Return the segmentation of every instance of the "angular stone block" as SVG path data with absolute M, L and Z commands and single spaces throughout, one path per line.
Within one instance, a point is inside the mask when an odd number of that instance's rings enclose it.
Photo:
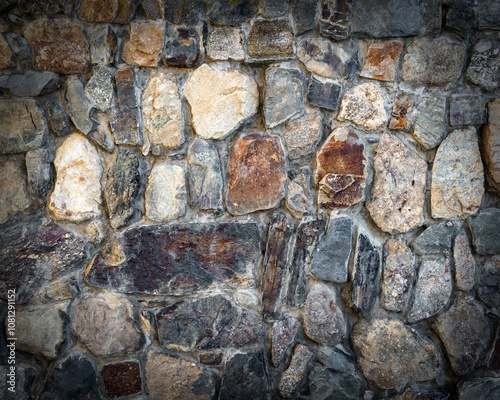
M 247 40 L 247 51 L 249 61 L 262 61 L 271 60 L 273 61 L 289 59 L 294 57 L 293 45 L 294 41 L 294 36 L 291 28 L 288 24 L 286 20 L 274 21 L 266 21 L 255 21 L 249 34 Z
M 334 111 L 338 109 L 339 105 L 339 97 L 342 87 L 331 80 L 321 78 L 317 78 L 313 75 L 311 77 L 307 91 L 307 100 L 309 104 L 329 110 Z

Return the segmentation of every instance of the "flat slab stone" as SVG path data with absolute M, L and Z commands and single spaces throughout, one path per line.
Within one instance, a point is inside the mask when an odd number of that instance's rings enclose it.
M 482 197 L 484 193 L 484 175 L 477 135 L 475 129 L 453 130 L 439 147 L 437 151 L 432 170 L 431 195 L 431 210 L 433 218 L 451 218 L 463 215 L 472 215 L 478 211 L 482 203 Z M 463 165 L 468 165 L 467 169 L 463 170 Z
M 235 25 L 246 21 L 253 17 L 257 12 L 258 0 L 236 0 L 232 1 L 222 0 L 215 0 L 209 3 L 207 10 L 207 16 L 210 21 L 211 22 L 216 25 Z
M 259 101 L 259 93 L 257 84 L 249 75 L 235 70 L 223 71 L 216 70 L 205 64 L 195 70 L 184 87 L 183 92 L 191 108 L 192 116 L 192 123 L 196 133 L 205 139 L 223 139 L 238 128 L 246 120 L 256 114 Z
M 125 42 L 122 56 L 124 61 L 131 65 L 150 67 L 156 67 L 158 63 L 160 54 L 164 45 L 165 35 L 165 23 L 160 21 L 161 22 L 132 22 L 130 25 L 130 36 L 129 40 Z
M 451 295 L 452 289 L 452 283 L 449 260 L 443 257 L 426 257 L 421 259 L 418 277 L 414 291 L 414 299 L 408 317 L 408 323 L 414 323 L 429 318 L 436 314 L 447 305 Z
M 187 29 L 183 27 L 172 28 L 172 26 L 167 34 L 165 51 L 163 57 L 163 62 L 167 67 L 170 66 L 182 68 L 194 68 L 198 66 L 200 54 L 200 37 L 196 29 L 192 28 Z
M 291 351 L 297 337 L 298 331 L 299 333 L 300 324 L 298 320 L 292 317 L 285 317 L 285 319 L 277 321 L 273 324 L 271 336 L 271 346 L 272 362 L 275 367 L 278 367 L 285 363 L 287 357 Z
M 470 62 L 466 72 L 466 78 L 472 83 L 488 91 L 492 91 L 498 88 L 500 80 L 500 39 L 488 38 L 481 38 L 474 46 Z
M 410 231 L 422 225 L 424 221 L 423 213 L 425 194 L 427 163 L 404 145 L 401 141 L 387 134 L 383 134 L 380 139 L 374 162 L 375 176 L 370 198 L 366 206 L 376 224 L 385 232 L 397 231 L 403 233 Z
M 48 208 L 56 219 L 76 222 L 80 222 L 100 216 L 102 199 L 101 188 L 101 180 L 103 172 L 102 161 L 94 146 L 83 135 L 75 133 L 68 137 L 57 150 L 54 165 L 56 169 L 56 180 L 54 190 L 49 199 Z
M 388 41 L 386 42 L 376 42 L 370 45 L 368 52 L 367 59 L 366 59 L 362 70 L 360 76 L 367 78 L 375 79 L 383 81 L 394 81 L 399 62 L 400 56 L 403 49 L 403 43 L 394 41 Z
M 482 144 L 482 156 L 485 166 L 485 174 L 488 185 L 500 195 L 500 99 L 496 99 L 488 104 L 488 121 L 487 125 L 483 127 Z
M 356 137 L 354 132 L 348 128 L 344 127 L 338 127 L 331 133 L 322 146 L 316 156 L 316 162 L 315 183 L 319 186 L 318 199 L 318 206 L 328 209 L 345 208 L 358 203 L 362 200 L 366 176 L 366 166 L 367 156 L 365 151 L 364 144 L 353 139 Z
M 14 215 L 29 208 L 32 203 L 32 199 L 28 191 L 26 180 L 23 170 L 19 164 L 12 160 L 1 161 L 0 162 L 0 169 L 2 173 L 0 176 L 0 186 L 2 189 L 0 193 L 0 225 L 8 221 L 10 216 Z
M 361 356 L 358 360 L 364 375 L 370 380 L 375 382 L 381 389 L 391 389 L 405 384 L 410 381 L 426 381 L 436 378 L 439 374 L 443 366 L 443 362 L 440 351 L 433 341 L 427 337 L 422 335 L 399 320 L 393 319 L 374 319 L 370 321 L 362 321 L 354 325 L 351 338 L 354 351 Z
M 28 25 L 24 30 L 24 36 L 28 41 L 33 54 L 33 65 L 36 70 L 49 71 L 61 74 L 78 74 L 86 72 L 89 65 L 89 45 L 85 36 L 83 28 L 80 24 L 67 18 L 61 18 L 53 19 L 41 18 Z
M 43 111 L 39 104 L 34 99 L 28 99 L 24 100 L 0 100 L 0 154 L 8 154 L 25 152 L 31 150 L 41 147 L 45 142 L 48 131 Z
M 310 80 L 307 91 L 307 102 L 312 105 L 334 111 L 338 109 L 339 105 L 339 98 L 342 87 L 334 82 L 336 81 L 321 78 L 317 78 L 313 75 Z
M 322 2 L 320 18 L 319 22 L 321 35 L 334 40 L 342 40 L 347 38 L 349 33 L 350 6 L 350 2 L 346 0 L 323 0 Z
M 234 215 L 242 215 L 261 210 L 271 209 L 278 205 L 285 194 L 285 186 L 287 179 L 285 155 L 279 137 L 255 131 L 241 135 L 231 149 L 228 165 L 228 188 L 226 196 L 226 206 L 229 212 Z
M 119 69 L 115 73 L 115 81 L 117 93 L 117 99 L 118 107 L 113 108 L 111 121 L 110 124 L 116 144 L 137 145 L 140 143 L 139 128 L 139 102 L 136 91 L 134 69 L 130 67 L 124 67 Z
M 182 351 L 209 350 L 225 348 L 240 347 L 258 340 L 263 336 L 263 328 L 261 320 L 257 315 L 244 310 L 240 307 L 219 295 L 192 300 L 187 300 L 162 309 L 156 314 L 156 322 L 160 344 L 164 347 Z M 188 324 L 190 329 L 185 331 Z
M 452 82 L 456 82 L 460 77 L 464 65 L 466 54 L 466 48 L 460 44 L 441 38 L 432 39 L 428 38 L 416 38 L 407 49 L 403 59 L 401 70 L 402 80 L 434 85 L 443 85 Z
M 294 36 L 291 28 L 286 20 L 268 21 L 263 20 L 261 21 L 255 21 L 251 29 L 247 39 L 247 52 L 249 61 L 261 61 L 270 60 L 274 61 L 290 59 L 294 57 L 294 52 L 293 48 L 294 40 Z
M 76 128 L 81 132 L 86 135 L 94 128 L 94 123 L 91 117 L 94 107 L 87 97 L 85 93 L 83 84 L 78 77 L 73 76 L 67 81 L 67 85 L 64 96 L 66 102 L 69 115 Z
M 426 150 L 430 150 L 438 146 L 444 138 L 446 134 L 447 117 L 446 114 L 446 97 L 441 89 L 435 89 L 424 94 L 419 100 L 417 111 L 418 111 L 413 134 L 418 143 Z
M 101 371 L 101 376 L 103 380 L 106 394 L 107 396 L 112 398 L 130 395 L 141 392 L 142 390 L 142 382 L 140 366 L 138 362 L 133 361 L 124 362 L 104 365 Z
M 454 234 L 454 227 L 452 223 L 446 222 L 441 222 L 441 223 L 432 225 L 426 228 L 412 243 L 412 247 L 418 254 L 440 254 L 448 252 L 451 252 L 452 242 Z
M 307 111 L 301 116 L 295 119 L 287 121 L 284 126 L 284 129 L 282 135 L 285 141 L 285 144 L 288 151 L 288 158 L 291 160 L 297 159 L 308 155 L 314 152 L 322 133 L 322 121 L 323 121 L 321 112 L 316 110 L 310 110 L 312 111 Z
M 237 28 L 226 27 L 228 28 L 215 28 L 210 34 L 207 45 L 207 53 L 209 57 L 215 60 L 227 60 L 231 59 L 237 61 L 241 61 L 245 59 L 245 54 L 243 46 L 244 38 L 244 34 L 242 30 Z
M 477 215 L 473 217 L 469 220 L 470 225 L 473 235 L 473 241 L 476 252 L 482 255 L 487 255 L 500 254 L 500 232 L 498 228 L 500 221 L 500 211 L 494 207 L 490 209 L 486 209 L 482 211 Z
M 261 236 L 257 226 L 253 223 L 240 223 L 222 222 L 220 223 L 155 225 L 130 228 L 124 231 L 109 248 L 94 258 L 86 273 L 86 281 L 93 286 L 111 289 L 127 293 L 169 294 L 175 295 L 192 293 L 209 288 L 213 284 L 218 283 L 228 287 L 254 286 L 253 274 L 259 262 Z
M 470 3 L 465 0 L 453 0 L 448 2 L 449 9 L 446 14 L 445 25 L 448 29 L 457 34 L 464 39 L 468 39 L 475 30 L 477 26 L 477 13 L 474 6 L 478 3 Z
M 32 97 L 47 94 L 59 88 L 60 82 L 58 75 L 51 72 L 44 72 L 28 71 L 23 74 L 14 74 L 4 75 L 0 77 L 0 88 L 8 89 L 12 95 L 21 97 L 25 96 L 28 97 Z
M 269 18 L 277 17 L 282 16 L 288 12 L 289 6 L 289 2 L 286 0 L 264 0 L 261 4 L 261 12 L 264 17 Z
M 450 105 L 450 125 L 454 126 L 473 125 L 484 125 L 487 121 L 485 99 L 480 95 L 455 94 L 451 96 Z
M 468 237 L 462 234 L 456 236 L 454 242 L 453 253 L 455 264 L 455 279 L 458 289 L 465 291 L 472 290 L 475 282 L 476 270 L 476 263 L 471 251 Z

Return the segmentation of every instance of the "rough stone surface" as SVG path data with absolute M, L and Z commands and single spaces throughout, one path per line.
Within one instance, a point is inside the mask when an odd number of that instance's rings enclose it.
M 328 399 L 339 400 L 357 400 L 362 398 L 362 392 L 365 386 L 365 383 L 358 373 L 352 372 L 346 373 L 333 371 L 317 364 L 310 370 L 309 377 L 309 390 L 311 393 L 311 399 L 324 400 Z
M 306 82 L 306 78 L 302 72 L 298 69 L 293 69 L 277 67 L 272 67 L 266 70 L 264 107 L 263 108 L 266 126 L 270 128 L 274 127 L 286 121 L 295 116 L 302 114 L 304 109 L 303 100 Z
M 77 74 L 86 72 L 89 64 L 89 45 L 85 37 L 82 26 L 78 23 L 67 18 L 63 18 L 51 19 L 43 18 L 35 21 L 27 26 L 24 30 L 24 36 L 28 41 L 33 54 L 33 65 L 36 70 L 49 71 L 61 74 Z
M 350 217 L 339 217 L 337 218 L 330 218 L 326 232 L 319 242 L 311 263 L 310 272 L 317 278 L 326 281 L 341 283 L 347 282 L 352 246 L 353 225 Z
M 113 64 L 117 48 L 117 38 L 111 27 L 104 25 L 96 25 L 91 28 L 88 28 L 88 35 L 90 43 L 90 60 L 93 65 L 104 65 Z
M 291 239 L 294 227 L 284 214 L 278 214 L 273 217 L 269 227 L 268 237 L 260 287 L 262 294 L 262 314 L 265 320 L 275 317 L 280 305 L 283 285 L 287 270 L 289 250 L 291 246 Z
M 285 186 L 287 179 L 285 155 L 279 137 L 254 131 L 242 135 L 232 147 L 228 165 L 229 176 L 228 181 L 228 188 L 226 196 L 226 205 L 229 212 L 234 215 L 242 215 L 261 210 L 274 208 L 285 195 Z
M 150 399 L 155 400 L 162 400 L 167 398 L 174 400 L 212 400 L 215 394 L 216 380 L 215 374 L 209 370 L 204 369 L 199 365 L 162 353 L 154 353 L 150 352 L 147 357 L 144 371 Z
M 42 302 L 47 303 L 51 303 L 57 301 L 75 298 L 80 292 L 78 284 L 74 278 L 70 278 L 66 279 L 64 278 L 58 280 L 51 284 L 46 286 L 42 286 L 39 291 L 39 295 Z
M 330 346 L 334 346 L 340 343 L 344 339 L 347 332 L 346 323 L 335 291 L 321 284 L 313 284 L 309 290 L 305 304 L 303 320 L 305 334 L 310 338 L 318 343 Z
M 311 189 L 311 170 L 307 167 L 302 169 L 289 171 L 289 179 L 287 185 L 287 192 L 285 202 L 287 208 L 293 216 L 300 219 L 305 213 L 314 213 L 314 207 Z
M 306 67 L 310 71 L 315 74 L 322 76 L 326 78 L 344 80 L 349 78 L 354 72 L 357 66 L 357 61 L 355 52 L 341 45 L 334 44 L 328 40 L 317 38 L 307 38 L 300 41 L 297 45 L 297 57 Z
M 68 116 L 66 112 L 62 106 L 58 103 L 53 101 L 46 101 L 45 104 L 47 111 L 50 127 L 54 133 L 58 136 L 64 136 L 69 133 L 70 128 L 70 124 Z
M 51 188 L 52 181 L 51 158 L 49 151 L 43 148 L 26 152 L 25 161 L 29 187 L 34 194 L 43 197 L 47 196 Z M 14 181 L 15 174 L 9 173 L 5 173 L 5 176 Z M 19 185 L 18 190 L 23 188 L 23 184 L 16 183 Z M 6 185 L 2 187 L 8 187 Z
M 315 183 L 319 186 L 318 199 L 318 206 L 328 209 L 343 208 L 359 203 L 363 197 L 363 190 L 365 186 L 367 156 L 365 151 L 364 144 L 353 139 L 355 135 L 353 131 L 345 127 L 338 127 L 331 133 L 322 146 L 316 156 L 316 162 Z
M 93 101 L 99 110 L 104 112 L 110 109 L 113 98 L 114 92 L 112 81 L 112 76 L 110 72 L 106 67 L 98 65 L 93 67 L 93 75 L 85 87 L 85 93 L 89 99 Z
M 109 118 L 108 114 L 97 112 L 94 116 L 98 124 L 92 131 L 86 136 L 103 149 L 109 153 L 113 153 L 115 148 L 115 144 L 113 139 L 113 135 L 111 131 L 110 125 Z
M 112 0 L 104 4 L 98 0 L 85 0 L 82 4 L 78 12 L 79 17 L 84 20 L 92 22 L 110 22 L 125 23 L 129 22 L 133 15 L 135 10 L 135 6 L 131 0 Z
M 290 397 L 295 393 L 299 385 L 306 374 L 307 365 L 314 353 L 305 345 L 298 344 L 294 350 L 291 361 L 289 366 L 282 376 L 279 389 L 281 394 L 285 397 Z
M 371 216 L 380 229 L 386 232 L 397 231 L 403 233 L 410 231 L 422 225 L 424 221 L 423 209 L 424 205 L 424 190 L 426 182 L 427 163 L 404 145 L 401 141 L 387 134 L 383 134 L 380 139 L 374 162 L 375 176 L 370 199 L 366 204 Z
M 285 144 L 288 151 L 288 158 L 291 160 L 297 159 L 315 152 L 316 145 L 321 136 L 322 130 L 322 116 L 320 111 L 314 110 L 306 111 L 303 115 L 296 119 L 286 122 L 282 135 L 285 141 Z
M 497 332 L 496 338 L 495 339 L 492 345 L 492 348 L 491 353 L 489 358 L 488 367 L 493 370 L 497 372 L 500 370 L 500 339 Z
M 10 47 L 5 39 L 1 33 L 0 36 L 0 70 L 6 69 L 10 68 L 14 66 L 14 55 Z
M 163 47 L 165 36 L 165 24 L 162 22 L 132 22 L 130 25 L 130 36 L 129 40 L 125 42 L 122 56 L 124 61 L 131 65 L 150 67 L 156 67 L 158 63 L 160 53 Z
M 86 273 L 86 281 L 94 286 L 130 293 L 168 294 L 177 295 L 191 293 L 208 288 L 215 282 L 229 287 L 254 286 L 253 272 L 260 260 L 260 234 L 256 224 L 222 222 L 218 223 L 163 225 L 153 225 L 130 228 L 122 233 L 111 246 L 94 259 Z
M 169 23 L 177 25 L 182 24 L 192 25 L 196 25 L 199 20 L 200 13 L 202 8 L 202 0 L 165 0 L 165 18 Z
M 470 62 L 466 74 L 467 79 L 474 84 L 486 90 L 492 91 L 499 87 L 500 77 L 500 39 L 486 38 L 481 38 L 474 46 Z
M 187 158 L 189 170 L 189 188 L 191 205 L 195 208 L 202 211 L 217 214 L 222 213 L 224 207 L 222 197 L 223 183 L 219 155 L 216 149 L 200 137 L 196 137 L 188 148 L 188 156 Z
M 482 255 L 500 254 L 500 231 L 498 227 L 500 223 L 500 211 L 494 207 L 480 212 L 478 215 L 470 219 L 470 224 L 473 235 L 474 246 L 477 252 Z
M 459 396 L 459 400 L 484 400 L 495 399 L 499 398 L 500 394 L 500 379 L 496 378 L 480 378 L 476 379 L 473 379 L 461 382 L 460 383 L 457 388 L 457 391 Z
M 413 302 L 408 317 L 408 322 L 414 323 L 432 316 L 436 314 L 448 304 L 452 290 L 452 283 L 449 260 L 443 257 L 437 257 L 433 258 L 427 257 L 422 259 L 419 270 L 418 279 L 415 286 Z
M 130 395 L 141 392 L 142 388 L 142 382 L 139 362 L 131 361 L 113 364 L 105 364 L 101 371 L 101 374 L 104 384 L 106 395 L 112 398 Z
M 259 93 L 257 84 L 251 77 L 239 71 L 231 70 L 227 72 L 214 70 L 205 63 L 193 73 L 184 88 L 183 93 L 191 107 L 192 117 L 192 123 L 196 133 L 205 139 L 223 139 L 235 130 L 246 120 L 254 115 L 257 111 Z
M 465 39 L 469 38 L 471 34 L 477 26 L 477 17 L 474 5 L 478 2 L 469 2 L 466 0 L 449 0 L 445 3 L 450 7 L 446 13 L 445 24 L 446 27 L 461 37 Z
M 341 90 L 341 86 L 335 83 L 335 81 L 315 77 L 313 74 L 310 80 L 307 92 L 307 100 L 309 104 L 329 110 L 334 111 L 338 109 L 339 105 L 339 97 Z
M 426 381 L 437 377 L 441 370 L 443 364 L 439 350 L 429 338 L 421 335 L 410 327 L 395 319 L 374 319 L 370 321 L 361 321 L 354 326 L 351 338 L 353 348 L 361 357 L 358 361 L 365 376 L 376 383 L 381 389 L 390 389 L 404 384 L 409 381 Z
M 165 19 L 165 9 L 164 0 L 143 0 L 141 3 L 141 7 L 147 19 L 154 20 Z
M 54 190 L 50 197 L 48 206 L 50 211 L 56 219 L 78 222 L 101 216 L 101 178 L 103 174 L 103 168 L 101 159 L 94 146 L 83 136 L 79 134 L 73 134 L 67 138 L 57 150 L 54 165 L 56 169 L 56 180 Z
M 500 264 L 500 258 L 496 256 L 488 260 L 483 261 L 479 270 L 479 284 L 477 292 L 478 297 L 488 308 L 495 315 L 499 315 L 500 303 L 500 274 L 498 273 Z
M 264 349 L 250 354 L 238 354 L 234 356 L 226 362 L 225 373 L 223 377 L 219 396 L 219 400 L 231 400 L 235 399 L 248 400 L 270 400 L 269 364 Z
M 495 30 L 500 30 L 499 26 L 500 22 L 500 6 L 495 2 L 479 1 L 478 18 L 479 16 L 479 29 L 484 30 L 490 29 Z
M 151 78 L 142 96 L 142 111 L 144 127 L 148 134 L 151 143 L 166 148 L 176 148 L 183 144 L 185 139 L 184 133 L 185 127 L 184 118 L 182 112 L 182 105 L 175 77 L 171 73 L 156 72 Z
M 467 291 L 472 289 L 475 283 L 476 267 L 476 263 L 474 258 L 472 255 L 468 237 L 462 234 L 455 237 L 453 253 L 455 264 L 455 279 L 457 286 L 460 290 Z
M 285 319 L 277 321 L 273 325 L 271 335 L 271 348 L 272 362 L 275 367 L 278 367 L 285 363 L 287 357 L 291 351 L 298 334 L 300 326 L 300 322 L 295 318 L 287 316 Z
M 432 225 L 428 227 L 413 241 L 412 246 L 415 251 L 420 254 L 440 254 L 448 252 L 451 252 L 452 242 L 454 231 L 453 223 L 443 222 L 441 223 Z
M 373 306 L 378 293 L 378 277 L 381 264 L 380 253 L 367 236 L 360 234 L 357 239 L 356 260 L 352 274 L 351 295 L 351 307 L 355 312 L 359 312 L 364 316 L 369 314 Z
M 441 89 L 435 89 L 424 94 L 420 99 L 418 106 L 418 114 L 415 123 L 413 134 L 420 145 L 426 150 L 430 150 L 438 146 L 446 135 L 446 98 Z
M 394 101 L 392 113 L 392 117 L 390 122 L 389 129 L 398 130 L 408 131 L 414 122 L 414 118 L 413 114 L 415 101 L 415 94 L 405 91 L 399 91 Z
M 215 296 L 192 300 L 187 300 L 162 309 L 156 315 L 156 321 L 160 343 L 163 347 L 186 351 L 199 350 L 210 350 L 231 347 L 241 347 L 247 344 L 254 342 L 262 337 L 263 332 L 261 320 L 255 314 L 245 311 L 222 296 Z M 185 326 L 189 326 L 187 332 Z
M 30 99 L 24 100 L 0 100 L 0 154 L 7 154 L 24 152 L 38 148 L 44 144 L 47 134 L 47 125 L 41 108 L 35 100 Z
M 215 60 L 230 60 L 240 61 L 245 58 L 245 54 L 243 46 L 244 34 L 241 29 L 228 27 L 226 28 L 215 28 L 210 34 L 207 46 L 207 52 L 209 57 Z
M 483 128 L 482 143 L 482 157 L 486 167 L 486 177 L 488 185 L 494 189 L 500 195 L 500 99 L 496 99 L 488 104 L 488 124 Z
M 412 81 L 434 85 L 442 85 L 451 82 L 456 82 L 460 76 L 464 64 L 466 53 L 466 49 L 462 45 L 443 38 L 429 39 L 431 38 L 418 38 L 409 46 L 404 56 L 401 69 L 402 79 L 406 81 Z
M 321 13 L 319 22 L 321 35 L 334 40 L 342 40 L 347 38 L 349 33 L 350 2 L 344 0 L 323 0 L 322 2 Z
M 144 343 L 144 337 L 135 324 L 132 306 L 130 302 L 124 298 L 118 295 L 109 293 L 100 293 L 96 295 L 92 294 L 82 296 L 73 308 L 73 330 L 75 334 L 92 353 L 99 357 L 108 357 L 134 353 L 141 349 Z
M 65 98 L 70 118 L 78 130 L 86 135 L 93 129 L 94 123 L 91 119 L 92 111 L 94 107 L 92 103 L 88 99 L 85 93 L 83 84 L 77 77 L 73 76 L 67 81 L 67 85 L 65 93 Z
M 285 0 L 263 0 L 261 3 L 261 14 L 267 18 L 279 17 L 282 16 L 288 12 L 289 6 L 289 1 Z
M 388 121 L 384 106 L 383 96 L 380 87 L 372 83 L 363 83 L 346 92 L 342 100 L 340 111 L 338 117 L 339 120 L 348 120 L 353 122 L 363 128 L 373 131 L 382 129 L 386 126 Z
M 117 94 L 117 99 L 118 107 L 114 108 L 112 113 L 111 126 L 114 138 L 115 144 L 138 145 L 140 141 L 139 130 L 139 104 L 135 84 L 135 74 L 133 68 L 129 67 L 124 67 L 119 69 L 115 73 L 115 79 Z
M 481 205 L 484 192 L 484 179 L 483 166 L 479 150 L 477 134 L 474 129 L 452 131 L 439 147 L 436 154 L 432 171 L 431 196 L 431 210 L 433 218 L 451 218 L 469 214 L 475 214 Z M 464 171 L 464 164 L 468 166 Z
M 294 57 L 293 45 L 294 43 L 294 38 L 292 30 L 286 20 L 268 21 L 255 21 L 247 38 L 247 52 L 249 60 L 255 61 L 272 60 L 286 60 Z
M 391 239 L 386 243 L 380 299 L 384 308 L 389 311 L 398 312 L 402 312 L 406 310 L 410 298 L 411 290 L 413 287 L 415 272 L 415 257 L 410 249 L 402 241 Z
M 216 25 L 234 25 L 248 20 L 256 14 L 258 2 L 257 0 L 236 0 L 232 1 L 224 0 L 215 0 L 211 1 L 207 9 L 207 16 L 210 21 L 211 22 Z
M 490 329 L 487 321 L 478 307 L 473 304 L 467 303 L 465 299 L 461 297 L 455 300 L 455 304 L 445 313 L 438 316 L 434 328 L 444 344 L 447 353 L 450 359 L 452 371 L 458 376 L 464 375 L 473 370 L 481 354 L 489 344 L 490 340 Z
M 2 189 L 0 193 L 0 224 L 7 222 L 9 218 L 9 216 L 25 210 L 32 204 L 32 199 L 27 190 L 26 179 L 20 166 L 14 161 L 0 161 L 0 169 L 2 172 L 0 175 L 0 186 Z
M 367 78 L 375 79 L 383 81 L 394 81 L 399 62 L 400 56 L 403 49 L 403 43 L 394 41 L 388 41 L 386 42 L 376 42 L 370 45 L 368 52 L 367 59 L 366 59 L 362 70 L 360 76 Z
M 199 35 L 195 29 L 188 29 L 181 27 L 176 28 L 171 28 L 167 36 L 166 43 L 165 52 L 163 56 L 163 61 L 166 66 L 169 66 L 185 68 L 192 68 L 197 67 L 200 55 L 200 40 Z
M 4 75 L 0 77 L 0 88 L 8 89 L 12 95 L 21 97 L 26 96 L 32 97 L 49 93 L 59 88 L 60 82 L 58 75 L 51 72 L 45 72 L 27 71 L 23 74 L 14 74 Z
M 486 123 L 486 109 L 485 102 L 482 96 L 478 95 L 456 94 L 458 95 L 452 95 L 450 101 L 450 125 L 454 126 L 473 125 L 481 125 Z
M 293 3 L 291 8 L 293 21 L 295 26 L 295 34 L 300 35 L 310 30 L 315 28 L 317 24 L 318 14 L 318 1 L 314 0 L 298 0 Z

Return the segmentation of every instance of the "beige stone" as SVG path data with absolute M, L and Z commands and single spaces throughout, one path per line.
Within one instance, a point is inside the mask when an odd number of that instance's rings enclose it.
M 228 60 L 230 59 L 240 61 L 245 58 L 245 54 L 243 46 L 244 33 L 241 29 L 228 27 L 226 28 L 215 28 L 210 34 L 207 47 L 209 57 L 215 60 Z
M 424 191 L 426 180 L 427 163 L 406 147 L 402 142 L 387 134 L 382 134 L 374 161 L 375 176 L 370 199 L 366 205 L 375 223 L 385 232 L 397 231 L 401 233 L 405 233 L 422 225 L 424 221 L 423 209 L 424 203 Z
M 302 116 L 286 123 L 282 134 L 285 141 L 289 159 L 296 159 L 313 153 L 321 135 L 322 131 L 322 116 L 320 111 L 314 110 L 304 113 Z
M 235 130 L 246 120 L 256 114 L 259 101 L 259 94 L 258 87 L 253 78 L 246 74 L 235 70 L 223 71 L 215 70 L 205 63 L 193 73 L 184 88 L 184 95 L 191 106 L 192 118 L 192 123 L 197 134 L 206 139 L 223 139 Z
M 156 67 L 159 60 L 160 53 L 163 47 L 165 35 L 165 22 L 134 22 L 130 24 L 130 36 L 129 40 L 125 42 L 123 53 L 123 60 L 127 63 L 133 65 L 151 67 Z
M 102 190 L 101 181 L 103 170 L 102 162 L 96 149 L 92 143 L 82 135 L 75 133 L 68 137 L 57 150 L 54 162 L 57 176 L 54 190 L 50 197 L 48 206 L 50 211 L 56 219 L 78 222 L 90 219 L 101 215 Z
M 180 146 L 184 141 L 184 120 L 182 112 L 182 105 L 178 90 L 176 78 L 171 74 L 157 71 L 151 78 L 142 96 L 142 110 L 144 126 L 148 133 L 150 141 L 154 145 L 160 145 L 166 148 L 175 148 Z
M 492 188 L 500 195 L 500 99 L 496 99 L 488 104 L 488 124 L 483 129 L 482 153 L 486 169 L 486 177 L 488 185 Z
M 13 54 L 7 42 L 1 33 L 0 34 L 0 70 L 6 69 L 11 67 L 14 66 L 13 61 Z
M 0 161 L 0 223 L 3 223 L 7 221 L 10 213 L 16 213 L 27 209 L 31 204 L 31 199 L 27 190 L 26 179 L 20 166 L 15 161 Z
M 431 194 L 431 210 L 433 218 L 452 218 L 464 215 L 471 215 L 476 213 L 481 205 L 484 192 L 484 179 L 483 166 L 479 149 L 477 135 L 475 129 L 453 130 L 439 147 L 436 154 L 432 171 Z

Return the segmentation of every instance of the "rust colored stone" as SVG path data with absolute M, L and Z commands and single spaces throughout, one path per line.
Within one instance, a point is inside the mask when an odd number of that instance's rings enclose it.
M 123 53 L 123 59 L 127 64 L 150 67 L 156 67 L 158 63 L 160 53 L 163 47 L 165 35 L 165 26 L 164 22 L 143 22 L 139 23 L 131 23 L 130 28 L 130 39 L 125 43 Z
M 321 148 L 317 155 L 317 166 L 315 178 L 316 185 L 319 185 L 318 204 L 320 206 L 329 209 L 348 207 L 361 201 L 363 196 L 363 190 L 365 186 L 366 172 L 366 155 L 363 144 L 352 140 L 352 137 L 356 137 L 355 133 L 348 128 L 343 127 L 339 127 L 332 132 Z
M 33 65 L 35 69 L 49 71 L 64 74 L 77 74 L 86 72 L 89 65 L 89 45 L 86 39 L 82 26 L 78 23 L 66 18 L 50 19 L 43 18 L 38 20 L 27 26 L 24 31 L 24 35 L 30 45 L 33 55 Z
M 101 371 L 101 373 L 104 383 L 106 394 L 108 397 L 113 398 L 139 393 L 142 389 L 142 383 L 139 364 L 134 361 L 105 365 Z
M 100 0 L 85 0 L 80 9 L 78 14 L 81 19 L 86 21 L 97 22 L 111 22 L 114 20 L 119 8 L 119 0 L 108 0 L 104 2 Z
M 387 42 L 376 42 L 371 45 L 368 51 L 368 56 L 361 72 L 360 76 L 384 81 L 394 81 L 399 60 L 403 47 L 403 43 L 394 41 L 389 41 Z
M 399 130 L 407 130 L 410 126 L 410 122 L 407 117 L 410 110 L 413 106 L 414 102 L 414 95 L 408 92 L 402 91 L 404 92 L 399 93 L 397 97 L 394 102 L 392 114 L 392 118 L 388 129 Z
M 242 135 L 233 146 L 228 165 L 229 174 L 228 189 L 226 199 L 227 210 L 234 215 L 242 215 L 261 210 L 271 209 L 279 203 L 285 194 L 285 186 L 287 179 L 285 155 L 279 137 L 255 131 L 251 131 Z

